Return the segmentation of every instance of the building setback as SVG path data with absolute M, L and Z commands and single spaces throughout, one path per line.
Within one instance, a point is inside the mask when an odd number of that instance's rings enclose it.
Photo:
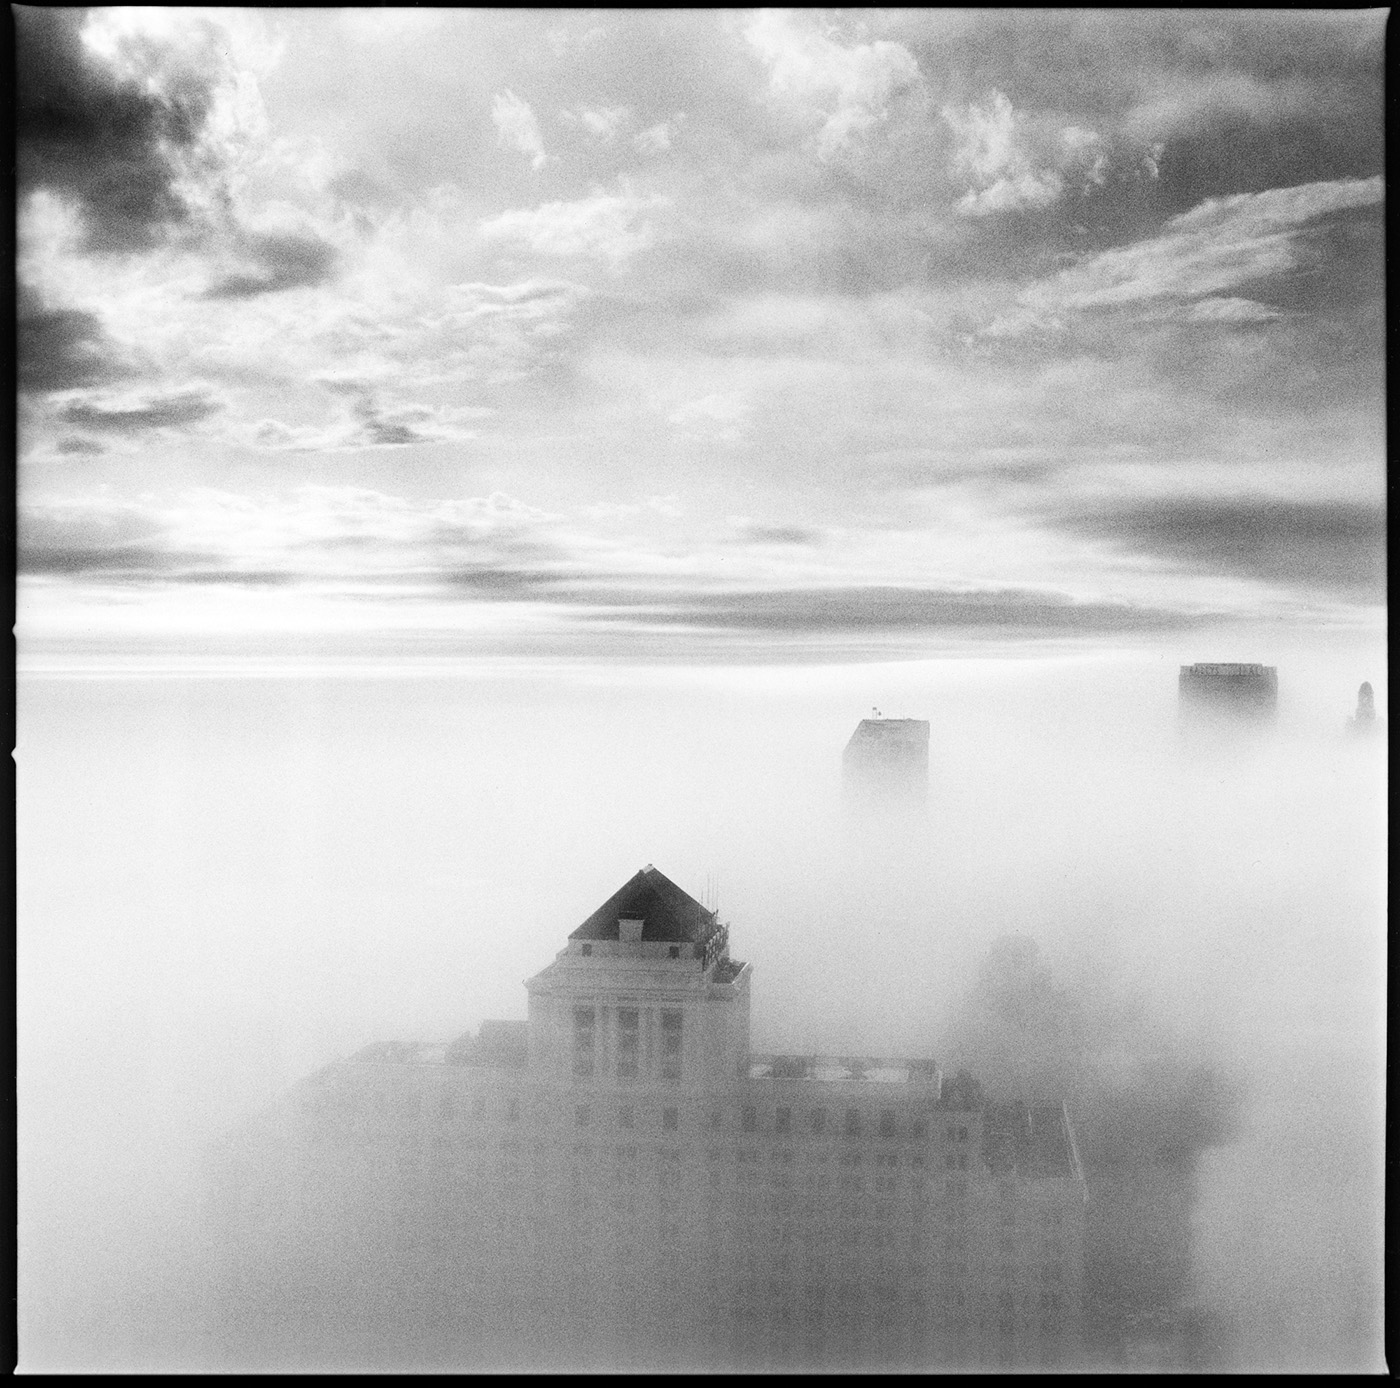
M 298 1307 L 296 1332 L 310 1334 L 315 1311 L 381 1282 L 442 1354 L 566 1366 L 779 1367 L 1073 1364 L 1079 1354 L 1085 1186 L 1064 1107 L 987 1107 L 970 1077 L 946 1080 L 931 1059 L 753 1055 L 749 1048 L 751 966 L 730 956 L 728 926 L 652 867 L 644 868 L 571 934 L 555 960 L 528 982 L 528 1021 L 491 1023 L 449 1045 L 383 1044 L 325 1068 L 220 1147 L 212 1176 L 212 1241 L 224 1260 L 225 1326 L 249 1326 L 248 1290 L 276 1270 L 279 1290 L 253 1299 Z
M 929 723 L 925 720 L 884 718 L 877 715 L 860 723 L 846 746 L 843 757 L 843 787 L 848 803 L 857 808 L 904 808 L 923 806 L 927 796 L 929 767 Z

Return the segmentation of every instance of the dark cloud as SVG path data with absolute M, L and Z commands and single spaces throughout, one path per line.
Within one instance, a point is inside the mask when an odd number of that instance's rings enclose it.
M 549 569 L 483 565 L 476 567 L 469 567 L 434 575 L 434 579 L 458 591 L 476 593 L 493 598 L 544 599 L 577 602 L 580 596 L 572 586 L 582 575 Z
M 43 392 L 101 386 L 130 373 L 95 314 L 76 310 L 50 308 L 30 286 L 18 285 L 16 339 L 18 388 L 26 392 Z
M 1108 542 L 1194 572 L 1259 579 L 1276 584 L 1305 587 L 1380 600 L 1385 594 L 1385 511 L 1381 506 L 1344 502 L 1298 502 L 1259 497 L 1215 499 L 1131 500 L 1094 507 L 1086 506 L 1054 518 L 1057 528 L 1084 537 Z
M 143 544 L 115 545 L 100 549 L 76 545 L 70 546 L 21 543 L 19 571 L 36 575 L 94 578 L 107 577 L 124 581 L 141 580 L 163 575 L 207 557 L 193 554 L 178 554 L 153 545 Z
M 82 214 L 89 249 L 118 252 L 146 249 L 161 242 L 171 230 L 189 221 L 190 213 L 177 188 L 181 154 L 199 138 L 210 103 L 209 86 L 190 76 L 178 84 L 179 91 L 160 96 L 131 82 L 123 82 L 89 55 L 79 36 L 86 12 L 81 9 L 14 6 L 17 167 L 21 195 L 44 187 L 73 199 Z
M 757 523 L 746 523 L 736 527 L 740 542 L 748 542 L 768 544 L 809 545 L 819 543 L 824 537 L 822 530 L 792 525 L 769 525 Z
M 1024 590 L 959 591 L 900 587 L 847 587 L 841 588 L 695 594 L 674 597 L 614 594 L 592 600 L 615 609 L 590 615 L 665 625 L 781 632 L 936 629 L 989 629 L 1050 634 L 1123 633 L 1185 629 L 1214 619 L 1214 614 L 1197 616 L 1118 603 L 1080 603 L 1060 595 Z
M 206 291 L 205 297 L 217 299 L 242 299 L 325 283 L 335 276 L 339 257 L 333 247 L 318 238 L 301 234 L 268 234 L 250 238 L 245 249 L 250 263 L 247 268 L 224 277 Z
M 72 437 L 59 440 L 54 446 L 56 453 L 68 455 L 97 455 L 107 452 L 105 446 L 95 440 L 79 437 Z
M 79 401 L 65 406 L 56 416 L 61 422 L 83 428 L 118 433 L 134 433 L 156 428 L 185 425 L 199 422 L 224 409 L 223 403 L 199 390 L 189 390 L 161 397 L 153 397 L 143 404 L 123 407 Z

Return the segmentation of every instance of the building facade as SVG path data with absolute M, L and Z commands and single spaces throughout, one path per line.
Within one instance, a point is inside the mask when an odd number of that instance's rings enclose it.
M 885 718 L 878 716 L 860 721 L 843 753 L 843 790 L 848 805 L 855 810 L 896 810 L 922 807 L 927 799 L 929 772 L 929 723 L 925 720 Z
M 448 1046 L 382 1044 L 320 1071 L 219 1151 L 211 1215 L 233 1322 L 253 1323 L 258 1279 L 279 1268 L 281 1298 L 327 1307 L 350 1295 L 448 1359 L 616 1367 L 908 1367 L 1072 1364 L 1079 1353 L 1085 1186 L 1064 1108 L 987 1107 L 971 1078 L 945 1079 L 931 1060 L 753 1055 L 748 1046 L 752 967 L 730 956 L 728 927 L 652 867 L 646 867 L 576 929 L 554 961 L 528 983 L 528 1021 L 490 1024 Z
M 1182 725 L 1186 730 L 1272 726 L 1276 718 L 1278 695 L 1277 668 L 1259 664 L 1239 663 L 1199 663 L 1179 668 L 1179 712 Z

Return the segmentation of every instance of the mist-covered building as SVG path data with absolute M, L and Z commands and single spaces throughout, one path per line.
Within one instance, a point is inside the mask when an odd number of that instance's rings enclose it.
M 929 724 L 926 720 L 885 718 L 877 715 L 860 722 L 845 748 L 843 756 L 843 792 L 848 805 L 854 809 L 895 810 L 923 807 L 927 797 L 929 773 Z
M 1036 1365 L 1071 1364 L 1079 1354 L 1085 1185 L 1064 1107 L 986 1106 L 973 1078 L 945 1079 L 932 1059 L 753 1055 L 748 1044 L 752 967 L 731 957 L 728 926 L 652 867 L 645 867 L 575 930 L 553 962 L 527 982 L 528 1020 L 490 1023 L 448 1045 L 383 1043 L 321 1070 L 220 1147 L 211 1176 L 211 1244 L 224 1260 L 214 1333 L 234 1360 L 255 1342 L 265 1362 L 408 1363 L 642 1367 Z
M 1271 727 L 1276 720 L 1278 697 L 1277 667 L 1248 663 L 1197 663 L 1179 668 L 1179 717 L 1184 730 L 1228 730 Z

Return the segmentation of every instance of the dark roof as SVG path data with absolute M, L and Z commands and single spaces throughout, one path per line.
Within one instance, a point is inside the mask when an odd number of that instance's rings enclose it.
M 571 933 L 570 940 L 617 940 L 619 936 L 618 921 L 620 917 L 644 920 L 641 939 L 646 942 L 675 942 L 704 943 L 717 927 L 716 912 L 708 910 L 653 867 L 649 866 L 640 871 Z
M 994 1173 L 1014 1171 L 1025 1177 L 1066 1177 L 1075 1175 L 1074 1159 L 1066 1117 L 1062 1105 L 990 1104 L 984 1111 L 983 1136 L 984 1158 Z

